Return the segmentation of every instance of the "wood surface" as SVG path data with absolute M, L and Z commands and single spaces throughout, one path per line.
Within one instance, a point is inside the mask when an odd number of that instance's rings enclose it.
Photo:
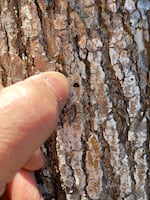
M 150 0 L 119 0 L 115 1 L 109 0 L 0 0 L 0 78 L 2 85 L 7 86 L 30 76 L 41 72 L 54 70 L 59 71 L 66 75 L 70 83 L 71 87 L 70 97 L 66 106 L 60 118 L 57 130 L 42 148 L 46 158 L 46 164 L 42 171 L 36 174 L 40 189 L 43 193 L 45 199 L 72 200 L 148 200 L 150 196 L 150 125 L 149 121 L 150 117 L 150 103 L 149 99 L 150 83 L 149 73 L 150 57 Z

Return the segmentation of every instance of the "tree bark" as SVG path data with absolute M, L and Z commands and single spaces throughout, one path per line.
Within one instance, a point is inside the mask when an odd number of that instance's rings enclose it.
M 57 130 L 42 148 L 46 158 L 46 165 L 41 172 L 38 172 L 37 179 L 40 188 L 43 193 L 45 199 L 90 200 L 123 200 L 148 200 L 150 196 L 150 125 L 149 121 L 150 117 L 150 103 L 149 99 L 150 83 L 149 78 L 150 50 L 150 4 L 149 0 L 119 0 L 117 1 L 105 0 L 0 0 L 0 74 L 2 85 L 7 86 L 37 73 L 51 70 L 60 71 L 68 77 L 71 87 L 70 98 L 60 118 Z

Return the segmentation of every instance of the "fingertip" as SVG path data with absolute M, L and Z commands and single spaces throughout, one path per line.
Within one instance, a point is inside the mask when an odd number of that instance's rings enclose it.
M 41 73 L 38 75 L 33 76 L 27 80 L 35 80 L 39 81 L 40 80 L 45 82 L 46 84 L 50 89 L 50 90 L 54 90 L 53 91 L 57 97 L 58 98 L 58 102 L 60 106 L 60 109 L 62 109 L 66 103 L 67 100 L 69 95 L 70 87 L 69 82 L 65 76 L 61 73 L 57 72 L 43 72 L 45 73 Z
M 32 198 L 32 200 L 41 200 L 42 198 L 40 193 L 38 189 L 34 174 L 31 172 L 22 169 L 22 170 L 19 171 L 10 182 L 10 183 L 7 184 L 6 190 L 8 198 L 12 200 L 28 200 Z
M 61 105 L 61 107 L 65 107 L 64 106 L 68 98 L 69 94 L 69 92 L 70 88 L 69 83 L 66 77 L 62 74 L 58 72 L 52 72 L 48 75 L 47 79 L 47 83 L 51 86 L 49 87 L 52 87 L 56 93 L 56 95 L 57 95 Z

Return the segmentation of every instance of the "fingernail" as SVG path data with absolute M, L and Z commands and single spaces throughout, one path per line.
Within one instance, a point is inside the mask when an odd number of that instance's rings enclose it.
M 60 105 L 60 109 L 62 110 L 66 103 L 69 93 L 69 85 L 68 81 L 64 75 L 58 72 L 51 72 L 47 78 L 47 82 L 54 91 L 56 95 L 58 98 Z

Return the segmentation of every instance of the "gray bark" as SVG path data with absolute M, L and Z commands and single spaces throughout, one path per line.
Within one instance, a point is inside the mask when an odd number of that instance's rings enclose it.
M 150 0 L 120 0 L 116 1 L 106 0 L 19 0 L 0 0 L 0 72 L 1 82 L 6 86 L 43 71 L 54 70 L 62 72 L 68 77 L 71 87 L 71 91 L 69 100 L 60 118 L 57 130 L 49 140 L 45 144 L 43 148 L 46 158 L 46 165 L 38 175 L 39 186 L 44 195 L 45 199 L 90 200 L 100 199 L 101 200 L 132 200 L 136 199 L 141 200 L 148 200 L 150 196 L 150 122 L 149 89 L 150 83 L 149 75 L 150 53 Z

